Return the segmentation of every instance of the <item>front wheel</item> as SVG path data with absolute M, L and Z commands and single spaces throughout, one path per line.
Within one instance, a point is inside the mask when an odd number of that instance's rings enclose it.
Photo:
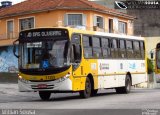
M 92 87 L 91 89 L 91 83 L 89 78 L 87 76 L 85 84 L 85 90 L 79 92 L 81 97 L 83 98 L 87 98 L 91 96 L 91 91 Z
M 46 101 L 50 99 L 51 93 L 52 92 L 43 91 L 39 91 L 39 95 L 42 100 Z

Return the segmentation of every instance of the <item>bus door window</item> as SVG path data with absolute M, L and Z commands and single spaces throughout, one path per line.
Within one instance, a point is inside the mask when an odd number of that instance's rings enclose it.
M 72 41 L 71 39 L 72 43 L 72 63 L 80 63 L 81 59 L 81 54 L 82 56 L 81 51 L 81 42 L 80 35 L 76 34 L 75 33 L 72 37 Z
M 111 52 L 109 46 L 109 39 L 107 38 L 101 38 L 101 42 L 102 52 L 104 58 L 110 58 L 111 56 Z
M 114 58 L 118 58 L 119 53 L 118 48 L 118 40 L 116 39 L 112 39 L 111 42 L 110 47 L 111 45 L 111 56 Z
M 128 58 L 134 58 L 133 53 L 134 55 L 133 49 L 133 45 L 132 41 L 128 40 L 126 42 L 127 55 Z
M 125 40 L 119 40 L 119 57 L 122 58 L 126 58 L 127 57 L 126 52 L 126 47 Z
M 133 41 L 134 49 L 134 58 L 138 59 L 142 58 L 141 57 L 140 45 L 139 41 Z

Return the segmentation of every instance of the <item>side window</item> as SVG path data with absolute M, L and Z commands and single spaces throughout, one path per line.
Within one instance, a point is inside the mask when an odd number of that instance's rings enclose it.
M 99 58 L 102 57 L 102 53 L 100 45 L 100 38 L 98 37 L 92 37 L 93 49 L 93 55 L 95 58 Z
M 91 36 L 83 35 L 83 43 L 84 53 L 84 57 L 87 58 L 92 58 L 93 57 L 92 46 L 92 40 Z
M 126 52 L 126 47 L 125 40 L 119 40 L 119 57 L 122 58 L 126 58 L 127 57 Z
M 141 58 L 144 59 L 145 57 L 145 49 L 144 42 L 142 41 L 140 41 L 140 45 L 141 53 Z
M 134 58 L 133 51 L 133 45 L 132 41 L 128 40 L 126 42 L 127 57 L 130 58 Z
M 81 42 L 80 37 L 81 39 L 80 35 L 76 34 L 75 33 L 72 37 L 72 54 L 73 58 L 72 56 L 72 62 L 79 63 L 80 63 L 81 59 L 81 44 L 80 40 Z
M 113 38 L 111 41 L 110 45 L 111 49 L 111 54 L 112 58 L 118 58 L 119 57 L 118 54 L 119 56 L 118 45 L 118 40 Z
M 126 46 L 127 50 L 133 50 L 133 48 L 132 41 L 126 41 L 126 44 L 127 48 Z
M 101 38 L 101 42 L 102 52 L 104 58 L 110 58 L 111 57 L 110 46 L 109 48 L 110 44 L 108 43 L 110 43 L 108 38 Z
M 140 42 L 139 41 L 135 41 L 133 42 L 134 48 L 134 58 L 139 58 L 137 59 L 141 58 L 140 46 Z
M 125 49 L 126 45 L 125 47 L 125 41 L 124 40 L 120 40 L 120 47 L 119 45 L 120 49 Z

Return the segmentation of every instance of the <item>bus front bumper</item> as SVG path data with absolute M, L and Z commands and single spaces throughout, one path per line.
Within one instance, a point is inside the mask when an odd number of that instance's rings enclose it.
M 20 79 L 19 78 L 18 83 L 19 91 L 22 92 L 28 92 L 43 91 L 54 91 L 52 92 L 57 91 L 72 91 L 72 81 L 68 78 L 64 79 L 59 79 L 54 81 L 44 82 L 33 82 Z

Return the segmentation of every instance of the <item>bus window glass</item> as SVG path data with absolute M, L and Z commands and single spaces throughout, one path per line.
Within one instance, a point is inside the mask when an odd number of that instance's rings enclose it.
M 129 58 L 134 58 L 134 53 L 133 55 L 134 50 L 133 52 L 133 46 L 132 41 L 127 40 L 126 43 L 127 56 Z
M 138 58 L 137 59 L 141 58 L 141 53 L 140 46 L 140 42 L 138 41 L 133 41 L 134 49 L 134 58 Z
M 120 40 L 120 49 L 125 49 L 125 41 L 124 40 Z
M 92 38 L 93 46 L 94 47 L 100 47 L 100 39 L 96 37 L 94 37 Z
M 80 40 L 81 42 L 80 35 L 76 34 L 75 33 L 72 37 L 72 45 L 73 54 L 72 57 L 73 55 L 72 60 L 74 63 L 80 63 L 81 59 L 81 45 Z
M 144 42 L 142 41 L 140 41 L 140 45 L 141 53 L 141 58 L 144 59 L 145 57 L 145 49 Z
M 138 41 L 134 41 L 133 44 L 134 42 L 134 50 L 140 50 L 140 46 Z
M 87 36 L 83 35 L 83 43 L 84 53 L 84 57 L 87 58 L 92 58 L 93 57 L 92 44 L 92 40 L 90 36 Z
M 109 40 L 106 38 L 101 38 L 101 43 L 103 48 L 109 48 Z
M 125 40 L 120 40 L 119 43 L 119 58 L 123 58 L 122 59 L 127 57 L 126 54 L 126 49 Z
M 93 47 L 93 54 L 94 58 L 98 58 L 102 57 L 102 52 L 100 46 L 100 38 L 96 37 L 92 37 Z

